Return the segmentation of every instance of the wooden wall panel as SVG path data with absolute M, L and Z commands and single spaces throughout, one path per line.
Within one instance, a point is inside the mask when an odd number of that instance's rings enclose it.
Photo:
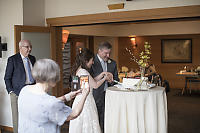
M 132 48 L 134 54 L 137 55 L 143 50 L 143 45 L 145 41 L 147 41 L 151 43 L 152 50 L 151 61 L 156 67 L 157 71 L 161 74 L 163 78 L 169 81 L 171 89 L 172 88 L 180 88 L 184 87 L 184 77 L 176 76 L 176 73 L 181 70 L 185 66 L 189 67 L 189 68 L 193 67 L 196 68 L 199 64 L 200 66 L 200 34 L 195 34 L 191 35 L 173 35 L 153 36 L 144 36 L 136 37 L 137 48 L 133 50 Z M 161 63 L 161 39 L 183 39 L 186 38 L 191 38 L 192 40 L 192 63 Z M 134 62 L 130 60 L 130 56 L 127 51 L 126 53 L 125 47 L 131 48 L 131 43 L 130 38 L 126 37 L 120 37 L 119 40 L 119 67 L 120 69 L 123 65 L 128 67 L 129 68 L 138 69 L 138 65 Z
M 74 35 L 69 35 L 69 39 L 71 43 L 70 46 L 71 44 L 71 65 L 72 67 L 75 61 L 75 58 L 77 54 L 76 51 L 77 53 L 77 48 L 80 47 L 84 47 L 88 48 L 88 42 L 87 44 L 88 40 L 88 36 Z

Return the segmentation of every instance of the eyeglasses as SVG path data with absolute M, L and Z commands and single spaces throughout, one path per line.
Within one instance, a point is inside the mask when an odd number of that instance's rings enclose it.
M 27 49 L 31 48 L 30 49 L 33 47 L 32 46 L 21 46 L 24 47 Z

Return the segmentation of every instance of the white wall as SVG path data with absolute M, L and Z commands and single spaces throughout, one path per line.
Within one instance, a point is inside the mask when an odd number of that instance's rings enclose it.
M 23 0 L 23 18 L 24 16 L 23 23 L 24 25 L 28 25 L 41 26 L 45 26 L 45 21 L 44 6 L 44 0 Z
M 55 0 L 45 0 L 45 17 L 47 18 L 56 17 L 71 16 L 83 14 L 99 13 L 107 11 L 106 2 L 105 0 Z
M 125 2 L 125 6 L 124 9 L 114 10 L 109 10 L 107 6 L 109 4 L 119 0 L 45 0 L 45 17 L 48 18 L 60 17 L 67 16 L 83 15 L 88 14 L 102 13 L 109 12 L 126 11 L 133 10 L 150 9 L 155 8 L 174 7 L 180 6 L 195 5 L 200 5 L 200 0 L 135 0 L 127 2 Z M 122 2 L 124 2 L 124 0 L 120 0 Z
M 0 0 L 0 36 L 1 36 L 3 40 L 2 41 L 7 43 L 7 47 L 8 51 L 3 52 L 2 58 L 0 58 L 0 125 L 8 126 L 12 127 L 12 121 L 11 112 L 10 99 L 9 95 L 7 93 L 4 81 L 5 68 L 7 63 L 7 59 L 9 56 L 14 54 L 14 25 L 17 24 L 22 24 L 23 22 L 23 15 L 22 0 Z
M 2 38 L 2 42 L 6 42 L 8 51 L 3 51 L 2 59 L 1 57 L 0 60 L 0 125 L 11 127 L 12 127 L 12 116 L 11 111 L 10 98 L 8 94 L 7 93 L 4 81 L 5 67 L 6 69 L 7 59 L 8 57 L 14 54 L 14 25 L 26 25 L 43 26 L 45 25 L 44 12 L 44 0 L 0 0 L 0 35 Z

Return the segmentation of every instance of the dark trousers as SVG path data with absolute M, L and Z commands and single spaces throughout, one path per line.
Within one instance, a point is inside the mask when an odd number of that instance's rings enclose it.
M 104 119 L 105 105 L 105 94 L 102 98 L 102 102 L 97 104 L 97 108 L 99 120 L 99 122 L 102 133 L 104 133 Z
M 102 133 L 104 133 L 104 117 L 105 107 L 103 106 L 97 106 L 98 114 L 99 118 L 99 122 L 101 129 Z

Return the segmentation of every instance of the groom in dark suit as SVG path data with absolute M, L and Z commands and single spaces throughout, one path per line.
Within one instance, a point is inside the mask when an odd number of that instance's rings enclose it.
M 36 59 L 34 56 L 30 55 L 32 48 L 30 41 L 26 40 L 21 40 L 19 43 L 19 50 L 20 52 L 8 58 L 6 70 L 4 78 L 7 90 L 10 95 L 11 103 L 12 114 L 13 128 L 14 133 L 18 133 L 18 96 L 21 90 L 25 85 L 34 84 L 35 82 L 32 76 L 31 71 L 32 67 L 36 61 Z
M 117 66 L 115 61 L 109 58 L 110 57 L 110 53 L 112 48 L 112 45 L 108 42 L 103 42 L 99 44 L 98 52 L 94 59 L 94 63 L 91 68 L 91 75 L 94 77 L 98 76 L 101 72 L 105 71 L 109 72 L 113 74 L 113 79 L 119 81 L 118 75 Z M 107 82 L 110 80 L 106 81 L 97 89 L 93 89 L 93 94 L 97 107 L 99 119 L 100 125 L 102 132 L 104 132 L 104 120 L 105 102 L 105 92 L 106 88 L 113 85 L 113 82 Z

